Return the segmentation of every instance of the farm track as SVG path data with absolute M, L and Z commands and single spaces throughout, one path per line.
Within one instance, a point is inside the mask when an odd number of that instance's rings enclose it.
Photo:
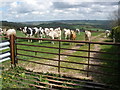
M 38 64 L 34 66 L 36 67 L 30 67 L 29 65 L 25 68 L 31 70 L 35 72 L 41 72 L 48 73 L 46 72 L 53 73 L 57 73 L 58 72 L 58 68 L 44 65 L 38 65 Z M 65 75 L 75 77 L 82 78 L 91 79 L 92 77 L 87 78 L 89 77 L 85 77 L 87 76 L 83 73 L 67 72 L 66 73 L 61 71 L 61 73 L 60 71 L 61 75 Z M 56 65 L 57 67 L 58 63 L 57 61 L 53 61 L 49 60 L 49 61 L 44 63 L 54 65 Z M 75 51 L 69 50 L 65 50 L 62 54 L 71 54 L 77 52 Z M 92 37 L 91 40 L 97 39 L 99 37 L 105 34 L 103 32 L 102 34 L 95 36 Z M 69 49 L 78 49 L 82 46 L 80 45 L 76 45 L 74 46 L 73 46 Z M 99 51 L 100 49 L 101 48 L 97 45 L 94 45 L 94 50 L 95 50 Z M 60 60 L 66 60 L 67 58 L 67 56 L 62 56 L 61 55 Z M 100 64 L 97 62 L 93 62 L 93 60 L 91 60 L 90 63 L 95 64 L 95 63 Z M 59 57 L 57 56 L 54 58 L 52 58 L 58 60 Z M 91 54 L 91 56 L 96 57 L 96 55 Z M 84 70 L 88 69 L 86 68 L 88 67 L 84 67 Z M 99 39 L 99 41 L 102 41 L 102 39 Z
M 96 82 L 102 82 L 102 81 L 100 81 L 100 77 L 103 77 L 98 74 L 95 75 L 94 73 L 89 73 L 89 74 L 92 80 L 96 81 Z M 101 65 L 102 64 L 102 61 L 101 60 L 97 60 L 97 59 L 90 59 L 90 64 Z M 98 71 L 102 73 L 104 73 L 103 71 L 100 70 L 100 67 L 91 66 L 89 67 L 89 70 L 91 70 L 91 71 L 95 71 L 96 73 Z M 97 44 L 94 45 L 94 49 L 93 49 L 94 51 L 100 51 L 101 48 L 100 48 L 100 45 Z M 99 57 L 100 54 L 99 53 L 95 53 L 95 54 L 94 53 L 90 53 L 90 55 L 91 57 Z M 105 41 L 104 40 L 107 40 L 107 38 L 104 37 L 99 38 L 99 42 Z M 87 67 L 84 68 L 87 69 Z M 98 81 L 99 80 L 99 81 Z

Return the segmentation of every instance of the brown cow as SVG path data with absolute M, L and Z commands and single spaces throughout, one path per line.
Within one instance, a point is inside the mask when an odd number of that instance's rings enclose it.
M 72 29 L 71 31 L 70 40 L 75 40 L 76 38 L 76 34 Z

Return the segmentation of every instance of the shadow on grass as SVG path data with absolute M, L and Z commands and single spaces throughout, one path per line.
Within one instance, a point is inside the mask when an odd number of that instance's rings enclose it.
M 84 46 L 84 44 L 76 44 L 76 46 Z
M 103 42 L 113 42 L 113 40 L 106 40 Z
M 70 45 L 70 43 L 62 43 L 62 45 Z
M 115 46 L 111 45 L 107 46 L 109 45 L 102 45 L 101 47 L 101 51 L 107 52 L 110 53 L 114 53 L 112 54 L 95 54 L 95 58 L 96 57 L 102 58 L 103 60 L 95 60 L 95 62 L 99 63 L 101 65 L 106 67 L 91 67 L 91 70 L 95 70 L 106 74 L 108 75 L 98 74 L 91 74 L 91 76 L 92 76 L 94 80 L 99 81 L 102 83 L 104 83 L 114 86 L 118 88 L 117 90 L 120 89 L 119 82 L 120 84 L 120 78 L 119 80 L 120 71 L 119 73 L 120 67 L 120 62 L 119 64 L 120 60 L 119 62 L 120 58 L 120 55 L 116 53 L 120 53 L 120 46 Z M 104 59 L 107 59 L 109 60 L 104 60 Z M 112 89 L 115 90 L 117 89 Z M 107 40 L 106 42 L 108 42 Z

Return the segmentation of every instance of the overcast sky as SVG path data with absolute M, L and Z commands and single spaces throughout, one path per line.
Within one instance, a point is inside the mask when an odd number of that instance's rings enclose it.
M 1 1 L 0 2 L 0 15 L 3 15 L 0 17 L 0 21 L 3 20 L 11 21 L 15 22 L 32 21 L 42 21 L 59 20 L 100 20 L 109 19 L 109 16 L 113 11 L 118 9 L 118 1 L 120 0 L 3 0 Z

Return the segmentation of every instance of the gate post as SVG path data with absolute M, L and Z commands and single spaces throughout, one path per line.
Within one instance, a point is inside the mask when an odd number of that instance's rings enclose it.
M 10 35 L 10 47 L 11 59 L 11 67 L 13 65 L 14 68 L 16 66 L 15 57 L 15 36 L 14 35 Z

